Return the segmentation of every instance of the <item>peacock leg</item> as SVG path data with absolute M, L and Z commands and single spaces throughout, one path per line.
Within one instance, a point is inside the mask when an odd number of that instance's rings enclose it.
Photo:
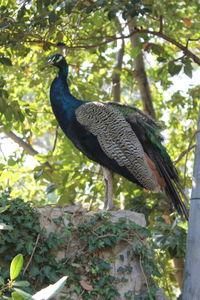
M 110 210 L 112 209 L 114 205 L 113 204 L 113 172 L 109 170 L 108 169 L 103 167 L 102 169 L 103 171 L 103 176 L 104 184 L 105 196 L 104 209 L 106 210 Z

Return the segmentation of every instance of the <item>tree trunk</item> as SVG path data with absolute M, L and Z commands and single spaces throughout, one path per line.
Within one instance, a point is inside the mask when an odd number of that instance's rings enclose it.
M 148 80 L 145 69 L 143 57 L 143 53 L 142 52 L 135 58 L 134 63 L 134 68 L 138 85 L 140 91 L 143 108 L 144 112 L 145 112 L 154 118 L 156 118 L 155 110 L 154 109 L 151 95 L 150 88 Z M 133 34 L 130 38 L 132 46 L 133 49 L 139 45 L 139 38 L 137 34 Z M 136 26 L 136 22 L 135 19 L 131 19 L 129 22 L 129 30 L 131 33 Z
M 121 85 L 120 81 L 122 66 L 124 51 L 124 41 L 122 38 L 121 42 L 121 46 L 117 54 L 116 61 L 116 62 L 113 68 L 112 79 L 112 90 L 113 100 L 116 102 L 120 102 L 121 90 Z
M 136 74 L 136 78 L 140 92 L 143 106 L 143 110 L 149 115 L 155 119 L 156 119 L 156 116 L 151 95 L 150 88 L 147 75 L 145 70 L 145 66 L 142 52 L 135 58 L 134 63 L 134 69 Z M 180 289 L 182 289 L 182 284 L 184 272 L 184 259 L 179 257 L 178 261 L 175 257 L 173 260 L 173 264 L 175 269 L 177 268 L 179 269 L 175 271 L 175 277 L 179 285 Z M 137 34 L 135 34 L 130 37 L 131 41 L 132 48 L 134 48 L 138 46 L 140 42 Z M 166 202 L 166 203 L 163 208 L 163 211 L 164 215 L 169 215 L 171 212 L 171 206 L 169 202 Z M 135 27 L 136 29 L 136 21 L 133 17 L 133 19 L 129 20 L 129 30 L 131 33 Z M 178 267 L 181 266 L 181 268 Z
M 200 300 L 200 286 L 199 282 L 200 274 L 200 236 L 199 232 L 200 224 L 200 106 L 199 109 L 199 118 L 198 123 L 197 138 L 195 154 L 194 168 L 193 181 L 193 185 L 190 210 L 189 223 L 188 232 L 187 247 L 186 256 L 185 275 L 184 290 L 182 300 Z

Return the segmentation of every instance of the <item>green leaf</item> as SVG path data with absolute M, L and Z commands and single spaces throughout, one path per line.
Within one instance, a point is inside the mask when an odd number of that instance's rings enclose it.
M 15 256 L 11 263 L 10 268 L 10 279 L 13 280 L 18 277 L 19 274 L 23 266 L 23 255 L 21 254 L 17 254 L 19 255 Z
M 6 116 L 7 121 L 11 121 L 13 116 L 13 114 L 11 109 L 8 105 L 6 109 L 4 112 L 5 118 Z
M 4 278 L 0 276 L 0 285 L 4 285 L 5 281 L 4 283 Z
M 157 59 L 157 61 L 163 63 L 161 62 L 166 62 L 167 60 L 167 58 L 162 56 L 158 56 Z
M 48 194 L 52 192 L 56 189 L 56 184 L 52 184 L 48 186 L 45 192 L 47 193 L 45 194 Z
M 39 170 L 35 173 L 34 174 L 34 178 L 35 180 L 39 179 L 42 175 L 44 171 L 45 170 L 41 169 Z
M 172 61 L 170 63 L 169 61 L 168 68 L 168 72 L 171 73 L 169 74 L 173 76 L 178 74 L 182 68 L 182 67 L 181 63 L 180 65 L 176 64 Z
M 3 112 L 5 111 L 7 107 L 6 100 L 3 98 L 1 98 L 2 97 L 1 94 L 2 90 L 0 90 L 0 110 L 1 113 L 5 113 Z
M 30 273 L 30 276 L 35 277 L 40 273 L 40 271 L 38 267 L 34 266 L 31 268 L 29 275 Z
M 20 289 L 16 288 L 14 288 L 14 291 L 18 293 L 16 294 L 18 294 L 23 298 L 19 298 L 16 300 L 20 299 L 21 300 L 21 299 L 30 300 L 34 300 L 34 298 L 28 293 Z
M 134 297 L 134 295 L 133 291 L 129 291 L 124 294 L 126 298 L 132 298 L 133 295 Z
M 31 284 L 27 281 L 14 281 L 13 283 L 13 287 L 29 287 L 30 285 Z
M 163 54 L 164 56 L 165 52 L 162 46 L 158 44 L 153 43 L 149 43 L 150 48 L 153 53 L 157 55 Z
M 8 164 L 9 166 L 13 166 L 17 163 L 13 158 L 9 158 L 8 160 Z
M 193 70 L 192 66 L 190 62 L 189 62 L 185 64 L 184 69 L 184 73 L 190 78 L 192 78 L 192 70 Z
M 34 247 L 33 242 L 31 239 L 29 242 L 28 240 L 25 247 L 26 249 L 28 254 L 30 255 L 32 252 Z
M 11 295 L 13 300 L 24 300 L 25 298 L 19 294 L 19 293 L 15 291 L 15 293 L 14 291 Z
M 6 57 L 2 56 L 4 57 L 0 57 L 0 63 L 7 66 L 12 66 L 12 63 L 10 59 Z
M 3 207 L 0 207 L 0 214 L 4 212 L 9 209 L 10 205 L 7 205 Z

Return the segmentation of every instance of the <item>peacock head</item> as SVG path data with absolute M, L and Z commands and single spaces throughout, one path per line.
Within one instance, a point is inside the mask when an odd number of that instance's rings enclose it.
M 66 68 L 67 66 L 66 60 L 65 59 L 63 55 L 59 54 L 55 54 L 55 55 L 50 56 L 48 60 L 48 64 L 58 67 L 59 69 Z

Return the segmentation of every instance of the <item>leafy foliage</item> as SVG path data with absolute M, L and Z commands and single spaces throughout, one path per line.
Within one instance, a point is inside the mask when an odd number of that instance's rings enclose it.
M 15 256 L 11 262 L 10 267 L 10 277 L 6 285 L 4 280 L 1 276 L 0 279 L 0 295 L 1 299 L 14 300 L 40 300 L 44 299 L 44 295 L 46 299 L 50 299 L 55 295 L 62 289 L 63 289 L 65 283 L 67 279 L 67 275 L 63 277 L 53 285 L 51 285 L 33 295 L 33 297 L 22 289 L 29 287 L 30 285 L 28 281 L 17 281 L 15 280 L 19 275 L 23 266 L 23 255 L 19 254 Z M 5 296 L 8 292 L 11 293 L 11 297 Z
M 24 277 L 33 282 L 32 289 L 37 290 L 38 285 L 40 286 L 59 279 L 58 265 L 54 256 L 50 254 L 50 249 L 58 249 L 64 242 L 63 238 L 53 233 L 46 239 L 45 233 L 40 226 L 38 218 L 38 213 L 31 208 L 30 203 L 25 203 L 21 198 L 11 199 L 8 193 L 4 193 L 0 199 L 1 206 L 6 208 L 0 215 L 1 222 L 5 223 L 6 225 L 10 225 L 10 228 L 0 232 L 0 253 L 4 256 L 4 260 L 10 262 L 12 261 L 13 256 L 19 254 L 19 258 L 23 255 L 26 265 L 36 246 L 36 250 L 34 254 L 33 259 L 29 268 L 28 276 Z M 11 264 L 10 276 L 11 280 L 18 276 L 21 267 L 13 268 L 13 264 Z M 5 267 L 1 267 L 1 275 L 4 280 L 9 277 L 9 271 L 6 265 Z M 16 256 L 17 261 L 22 264 L 21 260 Z M 15 261 L 14 266 L 16 267 Z
M 121 35 L 129 36 L 128 23 L 131 17 L 137 16 L 137 31 L 139 31 L 140 41 L 139 45 L 133 49 L 129 38 L 124 39 L 125 47 L 121 76 L 121 101 L 142 108 L 137 81 L 133 68 L 133 61 L 142 51 L 145 57 L 147 74 L 150 80 L 154 106 L 158 118 L 166 128 L 165 135 L 165 144 L 172 159 L 177 160 L 177 167 L 181 178 L 181 182 L 189 195 L 191 187 L 191 177 L 194 145 L 199 94 L 199 86 L 197 68 L 192 57 L 185 51 L 190 50 L 194 55 L 199 56 L 199 14 L 200 4 L 194 1 L 180 3 L 172 0 L 138 1 L 111 0 L 85 1 L 40 0 L 17 2 L 13 0 L 2 0 L 0 10 L 1 45 L 0 60 L 0 103 L 1 137 L 10 136 L 11 131 L 21 140 L 38 152 L 32 155 L 22 143 L 15 146 L 3 138 L 1 148 L 3 153 L 0 158 L 0 186 L 2 190 L 12 186 L 12 197 L 20 197 L 37 205 L 52 203 L 66 204 L 81 203 L 87 208 L 98 209 L 104 200 L 101 169 L 78 152 L 58 128 L 49 104 L 49 86 L 55 75 L 54 71 L 46 66 L 47 57 L 58 51 L 65 54 L 70 65 L 70 90 L 76 97 L 88 100 L 112 100 L 110 93 L 113 67 L 115 63 Z M 145 192 L 124 179 L 115 176 L 115 204 L 120 204 L 121 199 L 125 199 L 126 208 L 145 212 L 151 230 L 159 215 L 164 213 L 167 199 L 162 195 L 153 195 Z M 165 269 L 172 270 L 168 252 L 164 258 Z M 20 243 L 17 250 L 21 251 L 23 242 L 18 235 L 11 237 Z M 159 223 L 162 228 L 163 235 L 170 233 Z M 31 240 L 28 247 L 30 253 L 34 244 Z M 184 46 L 184 51 L 178 47 L 174 41 Z M 169 275 L 170 282 L 176 285 L 174 279 Z M 14 151 L 9 151 L 11 145 L 16 147 Z M 38 270 L 33 270 L 33 276 L 37 275 Z M 4 229 L 9 227 L 5 219 Z M 185 240 L 184 234 L 179 236 Z M 146 31 L 153 31 L 156 35 Z M 186 155 L 180 156 L 184 151 Z M 37 233 L 32 237 L 37 238 Z
M 172 258 L 176 257 L 177 258 L 181 257 L 185 257 L 186 241 L 186 233 L 185 226 L 180 226 L 183 224 L 179 223 L 177 226 L 176 222 L 168 224 L 163 221 L 165 220 L 161 217 L 159 217 L 159 221 L 158 222 L 154 227 L 154 236 L 156 244 L 158 245 L 161 251 L 166 250 L 164 251 L 168 251 L 169 256 Z
M 17 297 L 17 293 L 25 297 L 27 292 L 30 292 L 42 287 L 47 282 L 55 282 L 61 274 L 68 275 L 67 288 L 68 294 L 66 299 L 70 299 L 74 294 L 78 295 L 82 294 L 83 299 L 93 299 L 100 296 L 104 299 L 117 299 L 116 283 L 126 281 L 125 274 L 131 272 L 132 268 L 128 265 L 118 269 L 118 277 L 111 276 L 109 273 L 111 267 L 109 261 L 103 258 L 99 254 L 103 249 L 113 248 L 123 242 L 129 244 L 133 242 L 130 255 L 138 256 L 149 286 L 147 291 L 141 291 L 147 298 L 153 296 L 157 290 L 155 282 L 153 280 L 160 277 L 160 273 L 155 262 L 153 251 L 143 242 L 144 238 L 150 237 L 150 232 L 146 229 L 124 218 L 119 219 L 118 223 L 111 223 L 109 213 L 97 214 L 92 217 L 86 222 L 81 223 L 77 225 L 73 222 L 73 218 L 69 216 L 59 217 L 53 221 L 61 226 L 60 233 L 55 234 L 51 233 L 47 237 L 39 225 L 38 214 L 31 208 L 29 203 L 25 203 L 20 199 L 10 199 L 8 194 L 5 192 L 1 199 L 1 203 L 2 207 L 8 207 L 1 214 L 1 219 L 8 224 L 12 224 L 12 228 L 1 234 L 0 245 L 0 253 L 4 255 L 6 262 L 11 262 L 10 273 L 6 265 L 1 265 L 1 276 L 2 288 L 1 293 L 6 295 L 7 290 L 14 289 L 13 296 Z M 73 255 L 63 259 L 61 261 L 57 261 L 52 251 L 58 250 L 63 244 L 69 249 L 74 246 L 74 239 L 78 245 L 73 252 Z M 10 276 L 10 286 L 5 286 L 4 281 Z M 40 235 L 39 242 L 35 242 L 35 234 Z M 68 218 L 68 226 L 64 225 L 66 217 Z M 24 256 L 25 266 L 22 270 Z M 18 274 L 23 270 L 23 276 Z M 87 278 L 88 283 L 81 278 Z M 18 276 L 21 280 L 15 281 Z M 31 285 L 27 282 L 24 278 L 29 281 Z M 19 290 L 20 286 L 24 291 Z M 18 253 L 23 251 L 23 255 Z M 130 293 L 125 296 L 129 297 Z M 16 255 L 14 259 L 11 258 Z

